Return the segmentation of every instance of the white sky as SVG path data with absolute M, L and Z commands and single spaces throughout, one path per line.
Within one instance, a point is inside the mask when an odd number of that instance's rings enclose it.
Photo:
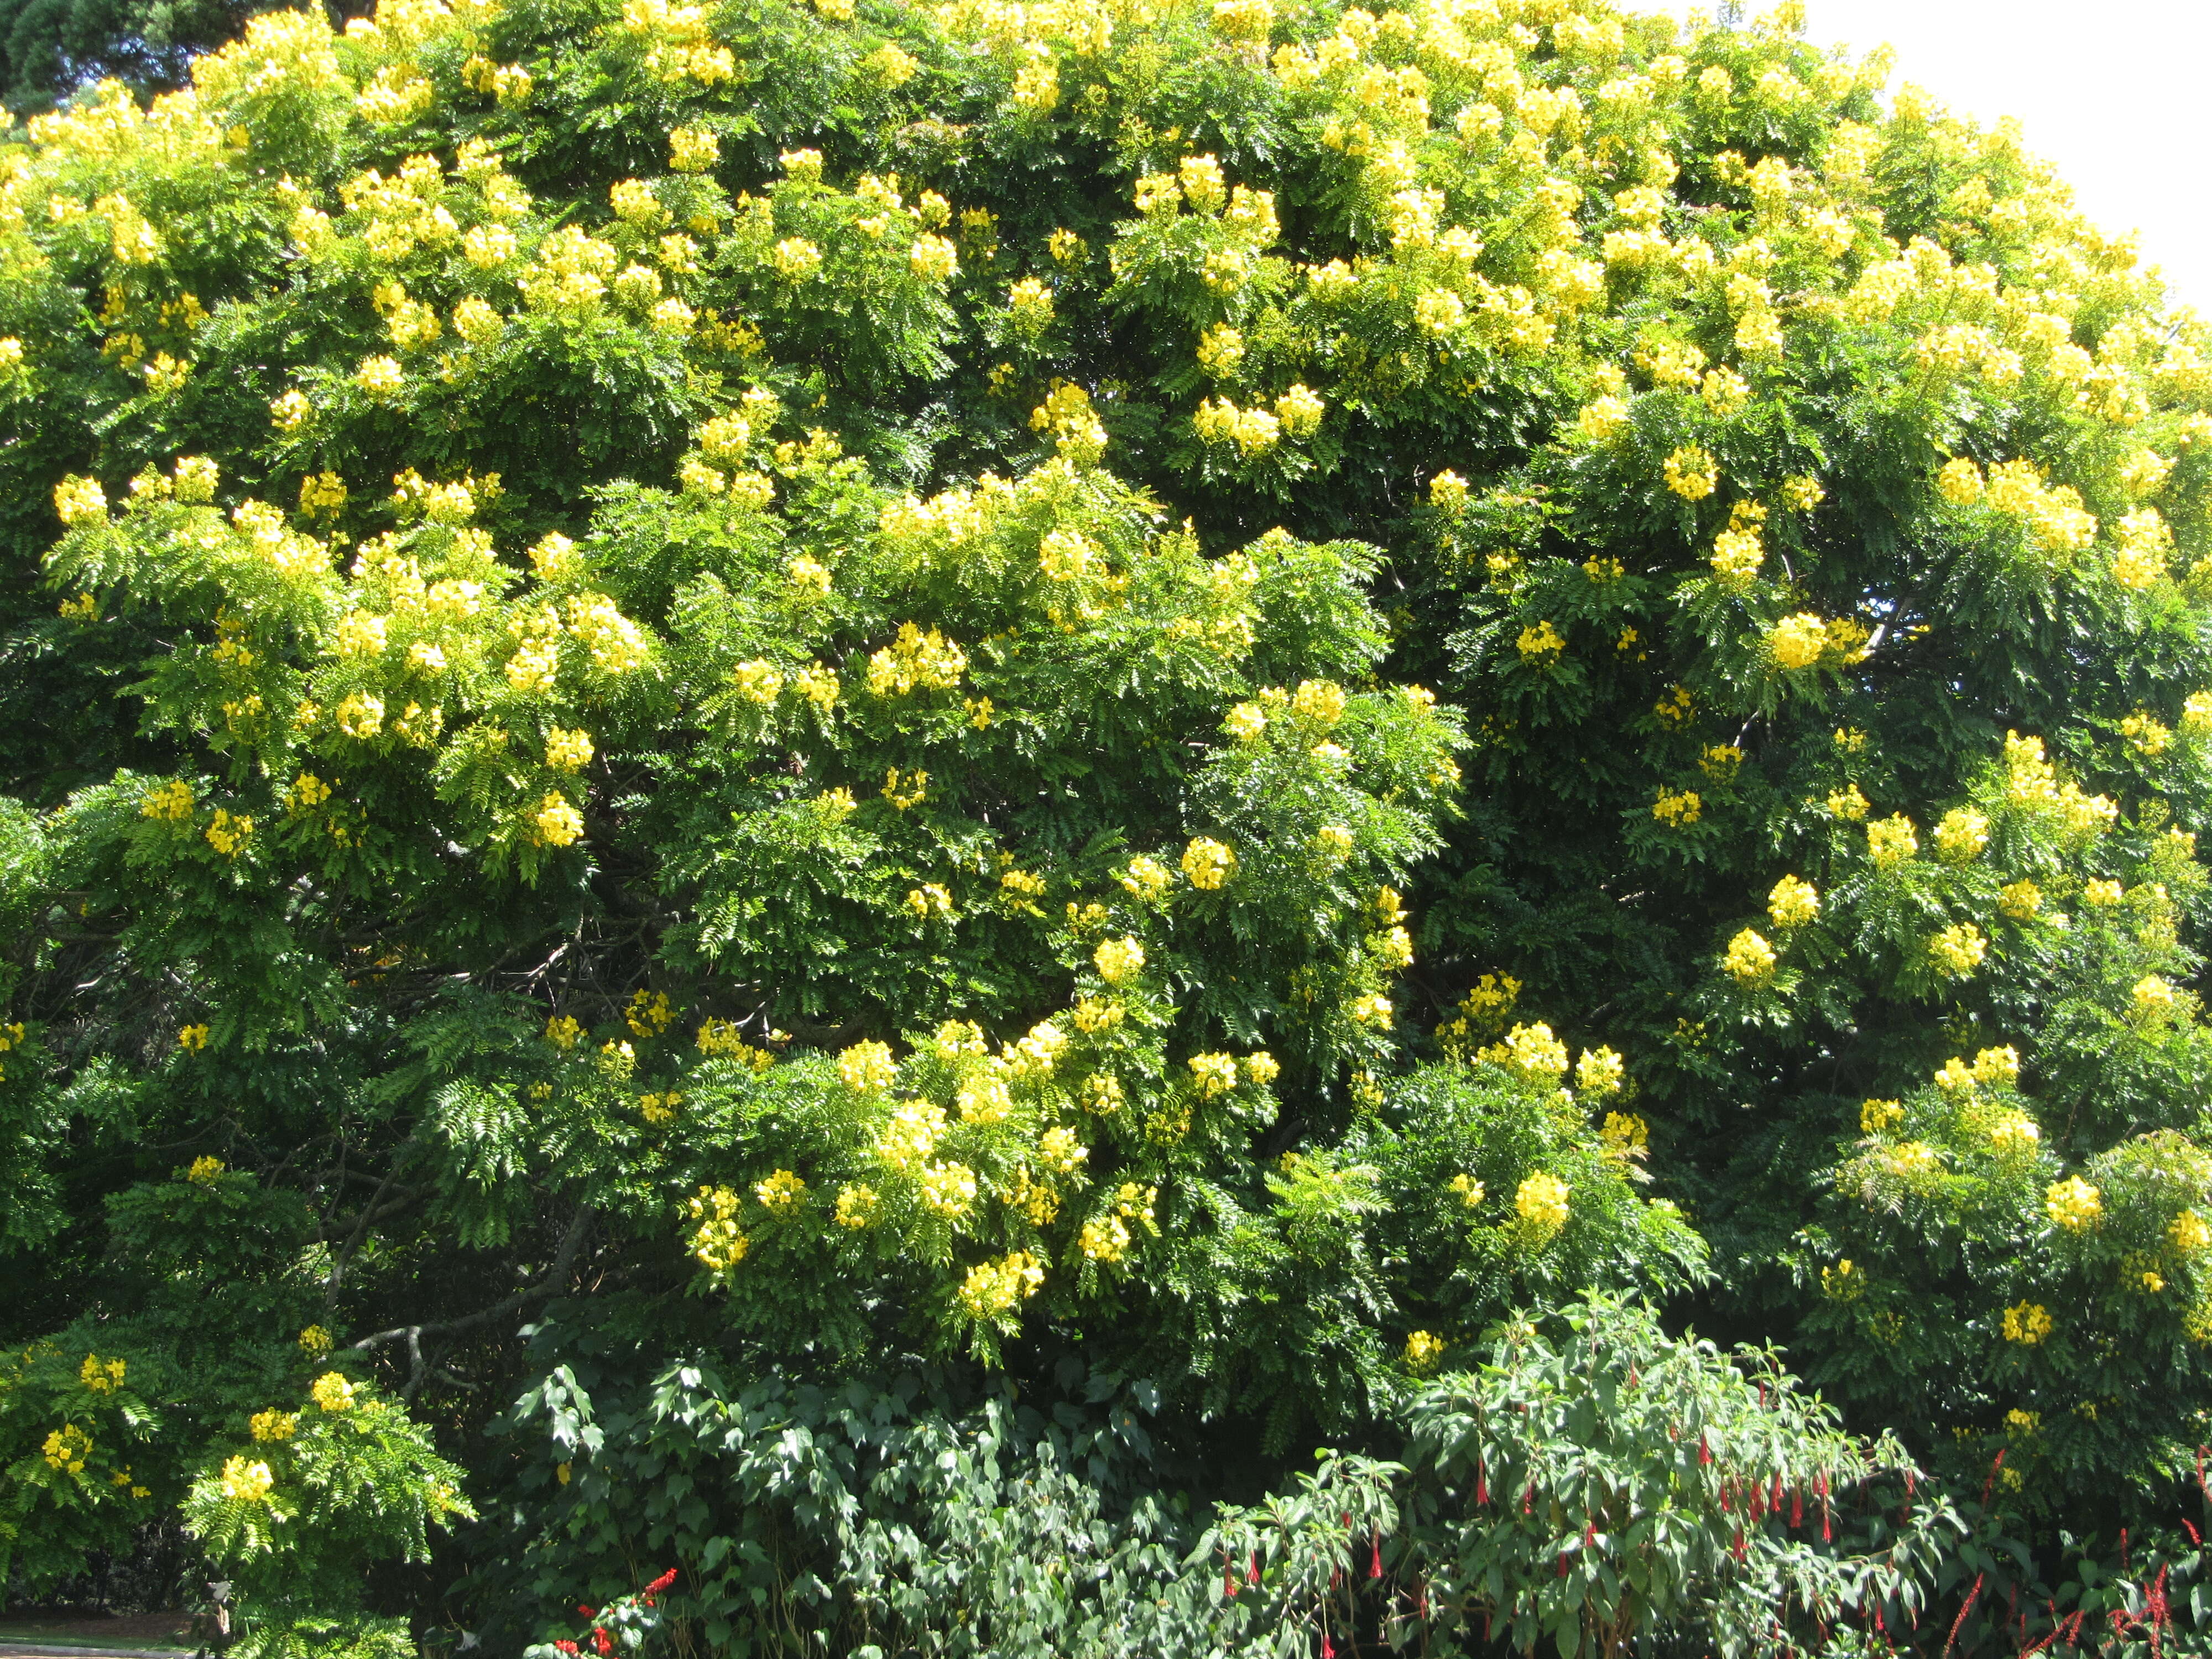
M 1890 89 L 1917 82 L 1955 113 L 1986 125 L 2008 114 L 2021 121 L 2027 148 L 2048 159 L 2073 188 L 2082 212 L 2111 233 L 2140 230 L 2145 264 L 2161 266 L 2172 299 L 2212 316 L 2212 144 L 2208 144 L 2208 70 L 2212 70 L 2212 0 L 2103 0 L 2062 4 L 2051 0 L 1808 0 L 1810 40 L 1823 46 L 1845 42 L 1856 56 L 1887 42 L 1897 49 Z M 1676 0 L 1675 15 L 1713 15 L 1712 4 Z M 1772 0 L 1747 0 L 1746 16 L 1771 10 Z

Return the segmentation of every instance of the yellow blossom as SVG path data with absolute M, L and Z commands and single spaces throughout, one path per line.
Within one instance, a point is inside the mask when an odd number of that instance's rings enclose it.
M 281 1442 L 292 1438 L 296 1432 L 298 1414 L 270 1409 L 252 1414 L 249 1425 L 253 1439 L 258 1442 Z
M 875 1189 L 866 1185 L 856 1183 L 844 1186 L 839 1190 L 835 1206 L 834 1218 L 836 1225 L 854 1231 L 863 1230 L 873 1224 L 879 1208 L 880 1200 Z
M 240 1503 L 259 1503 L 266 1500 L 274 1486 L 274 1477 L 269 1463 L 239 1455 L 228 1457 L 222 1468 L 220 1481 L 221 1494 L 228 1501 Z
M 1910 819 L 1899 813 L 1887 819 L 1869 823 L 1866 830 L 1869 859 L 1878 868 L 1891 869 L 1911 860 L 1917 854 L 1918 843 L 1916 830 Z
M 2053 1328 L 2053 1322 L 2047 1309 L 2041 1304 L 2024 1301 L 2003 1310 L 2002 1326 L 2003 1338 L 2007 1342 L 2032 1346 L 2039 1344 L 2050 1335 Z
M 1218 890 L 1237 872 L 1237 860 L 1234 851 L 1222 842 L 1203 836 L 1193 838 L 1180 860 L 1182 870 L 1194 888 L 1208 891 Z
M 1723 959 L 1723 968 L 1741 984 L 1750 986 L 1762 984 L 1772 977 L 1778 965 L 1778 957 L 1771 945 L 1753 930 L 1745 927 L 1731 939 Z
M 761 1205 L 773 1215 L 787 1218 L 795 1215 L 804 1206 L 807 1193 L 806 1183 L 789 1170 L 779 1170 L 755 1185 L 755 1195 Z
M 880 1042 L 871 1040 L 853 1044 L 842 1052 L 838 1060 L 838 1074 L 847 1087 L 864 1095 L 879 1095 L 888 1091 L 896 1078 L 896 1066 L 889 1046 Z
M 1775 884 L 1769 896 L 1768 913 L 1778 927 L 1790 928 L 1808 925 L 1820 915 L 1820 900 L 1816 888 L 1794 875 L 1786 875 Z
M 1986 939 L 1972 923 L 1959 923 L 1941 931 L 1929 942 L 1929 954 L 1941 971 L 1948 976 L 1957 977 L 1970 974 L 1981 965 L 1986 955 Z
M 2103 1215 L 2100 1189 L 2076 1176 L 2070 1176 L 2047 1187 L 2044 1206 L 2051 1222 L 2070 1231 L 2080 1232 L 2096 1225 Z
M 1989 821 L 1985 815 L 1968 807 L 1950 810 L 1939 823 L 1934 834 L 1939 855 L 1947 861 L 1964 864 L 1978 858 L 1986 847 L 1989 838 Z
M 1720 483 L 1717 465 L 1710 453 L 1699 447 L 1691 446 L 1676 449 L 1667 457 L 1663 468 L 1667 488 L 1692 502 L 1711 495 Z
M 1539 1239 L 1547 1239 L 1563 1228 L 1570 1217 L 1569 1188 L 1566 1182 L 1552 1174 L 1539 1172 L 1522 1179 L 1517 1189 L 1515 1202 L 1516 1213 Z
M 1557 632 L 1548 619 L 1543 619 L 1522 630 L 1516 641 L 1516 647 L 1523 659 L 1536 666 L 1547 666 L 1558 661 L 1565 648 L 1565 641 Z
M 1826 623 L 1817 615 L 1803 611 L 1778 620 L 1768 630 L 1765 642 L 1776 663 L 1785 671 L 1801 671 L 1817 665 L 1827 644 Z

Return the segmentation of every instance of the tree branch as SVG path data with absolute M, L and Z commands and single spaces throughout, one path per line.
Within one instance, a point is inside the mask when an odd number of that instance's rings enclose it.
M 396 1327 L 363 1338 L 350 1345 L 354 1352 L 369 1353 L 387 1343 L 404 1340 L 410 1354 L 410 1379 L 401 1392 L 403 1399 L 411 1401 L 425 1376 L 425 1362 L 420 1342 L 425 1335 L 447 1335 L 489 1323 L 519 1311 L 531 1303 L 557 1293 L 568 1282 L 584 1237 L 597 1213 L 594 1205 L 581 1204 L 569 1224 L 552 1263 L 537 1282 L 487 1308 L 451 1320 Z

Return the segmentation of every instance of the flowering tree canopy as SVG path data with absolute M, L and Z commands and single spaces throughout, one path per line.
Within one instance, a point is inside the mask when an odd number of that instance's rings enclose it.
M 973 1628 L 1012 1650 L 1204 1651 L 1257 1641 L 1261 1602 L 1322 1638 L 1540 1618 L 1425 1588 L 1510 1555 L 1607 1580 L 1601 1520 L 1554 1476 L 1576 1457 L 1697 1494 L 1668 1606 L 1545 1604 L 1565 1651 L 1665 1622 L 1737 1651 L 1965 1593 L 1941 1538 L 2016 1536 L 2014 1603 L 2068 1525 L 2163 1526 L 2212 1404 L 2212 1056 L 2193 988 L 2212 776 L 2212 375 L 2197 327 L 2021 146 L 1799 40 L 1800 15 L 1693 29 L 1589 0 L 1434 0 L 1383 12 L 1243 1 L 383 1 L 371 19 L 268 13 L 149 105 L 103 84 L 0 143 L 0 410 L 7 615 L 0 1240 L 26 1289 L 0 1318 L 0 1560 L 36 1590 L 174 1515 L 271 1630 L 433 1617 L 552 1642 L 579 1595 L 640 1642 L 667 1608 L 715 1648 Z M 1424 1468 L 1486 1493 L 1481 1401 L 1628 1385 L 1662 1361 L 1685 1381 L 1592 1439 L 1579 1407 L 1510 1436 L 1534 1535 L 1440 1541 Z M 1784 1372 L 1667 1341 L 1594 1293 L 1663 1297 L 1786 1351 L 1829 1399 L 1779 1448 Z M 914 1577 L 949 1516 L 1002 1512 L 1002 1478 L 1058 1505 L 1006 1523 L 997 1588 Z M 1338 1461 L 1277 1510 L 1224 1515 L 1203 1561 L 1190 1509 L 1280 1485 L 1314 1441 L 1414 1457 L 1403 1538 L 1392 1465 Z M 1328 1613 L 1358 1528 L 1395 1601 Z M 367 1565 L 398 1557 L 444 1568 L 403 1593 Z M 1817 1474 L 1821 1543 L 1784 1539 Z M 1905 1483 L 1911 1540 L 1874 1561 Z

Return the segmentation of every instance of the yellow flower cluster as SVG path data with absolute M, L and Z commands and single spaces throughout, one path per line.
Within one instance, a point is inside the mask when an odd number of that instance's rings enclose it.
M 883 698 L 906 696 L 918 690 L 956 690 L 967 669 L 966 652 L 933 629 L 921 630 L 910 622 L 902 624 L 892 643 L 871 654 L 866 685 L 872 695 Z
M 1578 1057 L 1576 1066 L 1577 1088 L 1583 1094 L 1602 1097 L 1619 1093 L 1626 1083 L 1624 1058 L 1613 1048 L 1602 1046 L 1594 1049 L 1587 1049 Z
M 870 1040 L 856 1043 L 842 1051 L 837 1064 L 839 1077 L 848 1088 L 864 1095 L 879 1095 L 888 1091 L 896 1079 L 896 1065 L 889 1046 L 878 1041 Z
M 1656 820 L 1672 828 L 1682 828 L 1698 822 L 1702 812 L 1702 802 L 1698 793 L 1691 791 L 1674 792 L 1662 787 L 1652 808 L 1652 816 Z
M 1551 1174 L 1539 1171 L 1522 1180 L 1516 1191 L 1515 1204 L 1516 1212 L 1537 1242 L 1547 1242 L 1561 1230 L 1571 1217 L 1568 1183 Z
M 1146 964 L 1146 954 L 1139 942 L 1131 936 L 1103 941 L 1093 953 L 1094 963 L 1102 978 L 1110 984 L 1121 984 L 1132 979 Z
M 1868 823 L 1866 828 L 1869 857 L 1878 869 L 1893 869 L 1915 858 L 1919 848 L 1917 830 L 1910 819 L 1898 813 L 1887 819 Z
M 1026 1251 L 1016 1250 L 1003 1257 L 977 1264 L 968 1271 L 958 1294 L 961 1306 L 971 1319 L 979 1321 L 1000 1317 L 1036 1292 L 1045 1279 L 1042 1263 Z
M 1987 939 L 1972 923 L 1958 923 L 1939 932 L 1929 940 L 1929 954 L 1942 973 L 1949 977 L 1960 977 L 1971 974 L 1983 963 L 1986 957 Z
M 1565 642 L 1547 619 L 1540 619 L 1534 624 L 1522 629 L 1516 639 L 1516 648 L 1524 660 L 1537 667 L 1548 666 L 1557 662 L 1564 652 Z
M 2075 1175 L 2051 1184 L 2046 1190 L 2044 1207 L 2053 1224 L 2075 1233 L 2096 1226 L 2103 1214 L 2100 1188 Z
M 2054 1324 L 2046 1308 L 2041 1304 L 2024 1301 L 2003 1310 L 2002 1322 L 2002 1337 L 2007 1342 L 2032 1346 L 2039 1344 L 2050 1335 Z
M 297 1430 L 298 1414 L 271 1408 L 254 1413 L 250 1419 L 250 1429 L 253 1440 L 262 1443 L 287 1441 L 293 1437 Z
M 1710 453 L 1694 445 L 1676 449 L 1665 459 L 1663 475 L 1668 489 L 1689 501 L 1701 501 L 1713 493 L 1719 484 L 1719 467 Z
M 234 1455 L 226 1460 L 220 1476 L 219 1489 L 224 1500 L 244 1504 L 265 1502 L 275 1485 L 273 1474 L 267 1462 L 249 1459 L 244 1455 Z
M 1814 886 L 1794 875 L 1785 875 L 1771 890 L 1768 902 L 1768 915 L 1778 927 L 1790 929 L 1808 925 L 1820 915 L 1820 897 Z
M 121 1389 L 127 1374 L 127 1362 L 118 1357 L 102 1363 L 95 1354 L 88 1354 L 81 1364 L 79 1376 L 80 1383 L 92 1393 L 112 1393 Z
M 1751 928 L 1744 928 L 1731 939 L 1724 956 L 1723 966 L 1739 983 L 1748 987 L 1763 985 L 1772 978 L 1778 967 L 1778 955 L 1768 942 Z
M 1988 845 L 1990 824 L 1986 815 L 1972 809 L 1961 807 L 1948 811 L 1937 824 L 1934 836 L 1939 856 L 1949 862 L 1963 864 L 1977 859 Z
M 1191 840 L 1181 858 L 1181 869 L 1194 888 L 1208 891 L 1218 890 L 1237 874 L 1237 860 L 1234 851 L 1224 843 L 1201 836 Z M 1100 963 L 1102 974 L 1105 972 L 1103 962 Z
M 356 1402 L 356 1385 L 339 1372 L 331 1370 L 319 1376 L 310 1388 L 310 1397 L 319 1409 L 326 1413 L 342 1413 L 352 1409 Z
M 687 1205 L 691 1218 L 696 1224 L 689 1241 L 691 1254 L 712 1272 L 727 1273 L 745 1257 L 750 1242 L 735 1220 L 740 1201 L 733 1189 L 720 1186 L 703 1186 Z
M 73 1424 L 64 1424 L 61 1428 L 49 1432 L 43 1442 L 42 1451 L 45 1462 L 55 1471 L 74 1474 L 82 1474 L 94 1443 L 87 1431 Z

